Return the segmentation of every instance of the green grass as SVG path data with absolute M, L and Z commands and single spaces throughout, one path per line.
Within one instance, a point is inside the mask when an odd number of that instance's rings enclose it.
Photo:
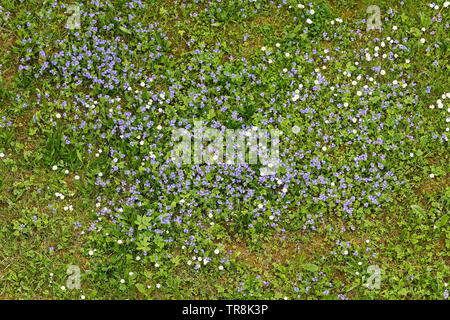
M 299 9 L 296 1 L 141 1 L 116 1 L 108 8 L 108 1 L 86 1 L 82 8 L 93 16 L 82 16 L 80 31 L 63 28 L 69 16 L 60 1 L 11 1 L 0 6 L 0 244 L 0 299 L 447 299 L 450 270 L 448 113 L 449 64 L 448 9 L 438 0 L 438 11 L 418 1 L 313 1 L 315 14 L 307 15 L 309 0 Z M 256 126 L 265 130 L 276 128 L 283 132 L 279 148 L 283 164 L 277 176 L 283 181 L 259 179 L 259 163 L 243 169 L 185 165 L 178 169 L 170 162 L 172 128 L 192 125 L 195 118 L 232 129 Z M 367 6 L 379 5 L 384 30 L 366 32 Z M 77 265 L 81 271 L 81 289 L 68 289 L 68 266 Z M 365 287 L 372 275 L 372 265 L 381 269 L 380 288 Z M 303 100 L 292 100 L 299 83 Z M 327 83 L 313 84 L 318 78 L 317 68 Z M 367 48 L 372 59 L 361 59 Z M 301 127 L 298 135 L 292 132 L 293 125 Z M 374 67 L 387 71 L 382 76 Z M 376 45 L 381 53 L 374 57 Z

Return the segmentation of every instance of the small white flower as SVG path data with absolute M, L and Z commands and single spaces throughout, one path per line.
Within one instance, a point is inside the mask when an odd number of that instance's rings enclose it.
M 91 256 L 95 253 L 93 252 L 95 251 L 91 250 L 87 253 Z
M 434 178 L 435 176 L 432 172 L 429 176 L 430 178 Z
M 314 22 L 312 20 L 308 18 L 306 21 L 306 23 L 311 24 Z
M 395 24 L 392 28 L 395 32 L 398 28 Z
M 81 295 L 81 299 L 84 300 L 85 298 L 85 296 L 83 295 Z
M 386 74 L 385 70 L 381 70 L 380 73 L 381 75 L 385 75 Z
M 129 273 L 129 276 L 132 276 L 134 274 L 131 270 Z
M 61 114 L 57 113 L 56 116 L 56 118 L 60 119 L 61 118 Z
M 221 264 L 218 268 L 218 269 L 222 271 L 224 268 Z
M 55 164 L 52 168 L 53 171 L 56 171 L 58 168 Z
M 120 239 L 118 240 L 117 241 L 118 244 L 122 244 L 123 242 L 124 241 Z
M 287 51 L 285 54 L 286 57 L 289 57 L 290 55 Z
M 140 256 L 136 256 L 136 261 L 140 261 L 141 259 L 141 257 Z
M 3 152 L 0 152 L 0 158 L 3 158 L 5 155 Z
M 155 263 L 156 264 L 154 265 L 157 269 L 160 265 L 157 263 Z
M 63 291 L 67 288 L 65 286 L 61 286 L 61 290 L 63 290 Z
M 156 289 L 157 287 L 159 289 L 161 286 L 161 284 L 157 283 L 156 285 Z
M 262 47 L 261 48 L 262 51 L 266 51 L 266 47 L 264 46 Z
M 125 283 L 125 281 L 126 280 L 122 279 L 121 278 L 120 283 L 124 284 L 122 283 Z
M 276 47 L 279 48 L 280 47 L 280 43 L 276 43 Z
M 424 44 L 426 40 L 423 38 L 421 38 L 420 41 L 420 43 Z

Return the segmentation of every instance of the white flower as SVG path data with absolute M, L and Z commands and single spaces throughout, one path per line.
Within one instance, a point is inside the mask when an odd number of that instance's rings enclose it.
M 161 125 L 158 125 L 157 128 L 159 130 L 163 129 L 162 128 Z
M 262 51 L 266 51 L 266 47 L 264 46 L 262 47 L 261 48 Z
M 74 178 L 75 180 L 79 180 L 80 178 L 77 174 Z
M 58 168 L 55 164 L 52 168 L 53 171 L 56 171 Z
M 140 84 L 142 88 L 143 87 L 145 86 L 145 82 L 142 81 Z
M 126 280 L 122 279 L 121 278 L 120 283 L 124 284 L 122 283 L 125 283 L 125 281 Z
M 67 288 L 65 286 L 61 286 L 61 290 L 63 290 L 63 291 Z
M 308 24 L 312 24 L 314 22 L 312 20 L 308 18 L 306 21 Z
M 287 191 L 287 188 L 283 188 L 282 191 L 284 193 L 288 192 Z
M 0 152 L 0 158 L 3 158 L 5 155 L 3 152 Z
M 362 263 L 361 261 L 357 263 L 359 264 L 357 265 L 360 265 L 361 267 Z
M 160 265 L 157 263 L 155 263 L 156 264 L 154 265 L 157 269 Z
M 273 220 L 274 218 L 274 216 L 272 215 L 268 217 L 270 218 L 268 219 Z
M 120 239 L 118 240 L 117 241 L 118 244 L 122 244 L 123 242 L 124 241 Z
M 140 261 L 141 259 L 141 257 L 140 256 L 136 256 L 136 261 Z
M 380 73 L 381 75 L 385 75 L 386 74 L 385 70 L 381 70 Z
M 221 264 L 218 268 L 219 270 L 223 270 L 224 268 Z
M 91 250 L 87 253 L 91 256 L 94 254 L 94 251 Z
M 158 288 L 158 290 L 161 286 L 162 285 L 158 283 L 157 285 L 156 283 L 156 288 Z
M 220 249 L 215 249 L 214 253 L 217 255 L 217 253 L 218 255 L 220 251 L 218 250 Z
M 56 116 L 56 118 L 60 119 L 61 118 L 61 114 L 57 113 Z
M 349 254 L 348 253 L 348 251 L 346 250 L 342 253 L 345 255 Z
M 420 41 L 423 45 L 424 44 L 426 40 L 423 38 L 421 38 Z
M 85 296 L 83 295 L 81 295 L 81 299 L 84 300 L 85 298 Z
M 279 48 L 280 47 L 280 43 L 276 43 L 276 47 Z
M 327 149 L 326 145 L 325 147 L 324 145 L 322 148 L 322 151 L 326 151 Z
M 289 57 L 290 55 L 287 51 L 285 54 L 286 57 Z
M 434 178 L 435 176 L 432 172 L 429 176 L 430 178 Z
M 129 276 L 132 276 L 134 274 L 131 270 L 129 273 Z
M 398 28 L 395 24 L 392 28 L 395 32 Z
M 312 8 L 309 12 L 312 16 L 315 12 Z
M 450 2 L 449 1 L 445 1 L 447 2 L 444 2 L 443 6 L 446 8 L 450 5 Z

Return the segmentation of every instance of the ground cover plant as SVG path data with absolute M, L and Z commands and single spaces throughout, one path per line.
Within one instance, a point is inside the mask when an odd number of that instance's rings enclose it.
M 448 299 L 450 245 L 449 208 L 450 195 L 448 138 L 450 117 L 449 58 L 449 1 L 311 0 L 307 1 L 227 0 L 97 0 L 93 1 L 21 0 L 0 2 L 0 298 L 9 299 Z M 220 161 L 216 155 L 209 161 L 195 161 L 195 139 L 213 131 L 217 142 L 231 130 L 240 130 L 238 137 L 265 136 L 268 148 L 277 140 L 279 153 L 273 161 Z M 176 133 L 193 142 L 180 151 L 192 150 L 191 160 L 179 163 L 173 155 L 180 141 Z

